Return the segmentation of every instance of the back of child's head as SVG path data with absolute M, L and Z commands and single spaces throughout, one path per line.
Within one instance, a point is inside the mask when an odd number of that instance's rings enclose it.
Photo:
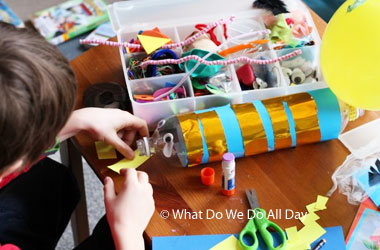
M 36 32 L 25 29 L 19 29 L 7 24 L 0 22 L 0 172 L 17 161 L 21 159 L 26 163 L 30 163 L 38 159 L 41 154 L 50 147 L 54 145 L 57 134 L 62 129 L 74 107 L 76 92 L 76 84 L 74 75 L 67 61 L 62 54 L 58 52 L 56 48 L 48 43 Z

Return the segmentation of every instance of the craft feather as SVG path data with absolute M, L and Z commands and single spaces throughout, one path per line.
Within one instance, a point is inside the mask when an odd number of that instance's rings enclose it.
M 286 7 L 286 4 L 281 0 L 257 0 L 253 2 L 253 7 L 255 8 L 264 9 L 270 11 L 276 16 L 276 15 L 289 12 Z

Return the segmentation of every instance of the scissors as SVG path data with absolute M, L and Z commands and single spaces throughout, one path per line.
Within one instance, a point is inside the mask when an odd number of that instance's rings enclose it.
M 284 250 L 286 246 L 286 242 L 287 240 L 284 232 L 278 225 L 267 219 L 265 210 L 260 208 L 255 190 L 253 188 L 250 192 L 247 188 L 245 191 L 250 205 L 254 212 L 254 218 L 249 220 L 246 226 L 244 227 L 239 236 L 239 241 L 241 246 L 243 250 L 257 250 L 259 246 L 259 242 L 256 234 L 257 230 L 261 235 L 266 245 L 269 250 Z M 268 230 L 269 227 L 275 230 L 275 232 L 279 234 L 282 240 L 282 244 L 275 248 L 272 234 Z M 253 239 L 253 244 L 249 246 L 243 241 L 243 237 L 247 235 Z

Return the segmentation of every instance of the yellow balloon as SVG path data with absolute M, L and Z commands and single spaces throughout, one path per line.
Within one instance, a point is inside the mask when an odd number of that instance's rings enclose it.
M 321 66 L 323 75 L 332 91 L 343 101 L 353 106 L 370 110 L 380 110 L 380 0 L 347 0 L 337 11 L 332 18 L 329 23 L 323 37 L 321 49 Z

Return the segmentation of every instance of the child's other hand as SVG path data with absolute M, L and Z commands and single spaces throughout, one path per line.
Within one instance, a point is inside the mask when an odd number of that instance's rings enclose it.
M 113 181 L 110 177 L 106 177 L 104 181 L 104 195 L 107 218 L 110 226 L 115 244 L 117 250 L 127 250 L 131 249 L 136 250 L 144 250 L 144 243 L 142 235 L 150 220 L 153 214 L 154 210 L 153 190 L 151 184 L 149 183 L 148 176 L 145 172 L 137 171 L 134 169 L 122 169 L 120 173 L 125 179 L 121 187 L 120 192 L 116 195 Z
M 133 115 L 128 112 L 117 109 L 87 108 L 75 111 L 76 115 L 81 121 L 83 125 L 82 126 L 85 130 L 91 133 L 94 139 L 105 142 L 113 146 L 128 159 L 134 159 L 134 152 L 129 146 L 134 142 L 137 130 L 141 136 L 149 136 L 148 128 L 145 121 Z

